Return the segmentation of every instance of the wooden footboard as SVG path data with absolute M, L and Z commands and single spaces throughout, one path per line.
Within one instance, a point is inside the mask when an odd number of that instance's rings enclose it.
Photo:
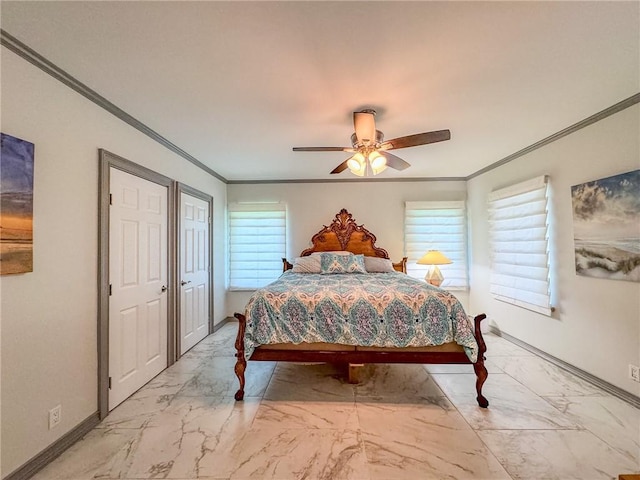
M 395 350 L 374 351 L 350 350 L 339 351 L 317 350 L 288 350 L 256 349 L 249 360 L 262 361 L 322 362 L 329 363 L 364 364 L 377 363 L 453 364 L 471 364 L 466 354 L 462 351 L 451 352 L 447 351 L 423 352 Z M 476 375 L 476 384 L 477 400 L 480 407 L 484 408 L 488 407 L 488 401 L 482 394 L 482 387 L 487 378 L 488 373 L 484 365 L 486 349 L 480 326 L 481 322 L 487 317 L 484 313 L 474 317 L 474 334 L 479 348 L 477 361 L 472 364 Z M 235 400 L 243 400 L 244 394 L 245 378 L 244 374 L 247 364 L 245 357 L 244 338 L 246 327 L 246 319 L 244 315 L 236 312 L 235 317 L 239 322 L 238 332 L 235 343 L 237 361 L 235 367 L 235 373 L 238 378 L 240 387 L 235 396 Z

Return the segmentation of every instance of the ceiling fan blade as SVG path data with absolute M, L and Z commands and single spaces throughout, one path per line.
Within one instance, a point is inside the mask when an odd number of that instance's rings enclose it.
M 411 165 L 404 160 L 388 152 L 384 151 L 378 152 L 385 157 L 387 162 L 387 166 L 393 168 L 397 170 L 403 170 L 409 167 Z
M 342 151 L 347 152 L 352 151 L 354 150 L 350 147 L 293 147 L 293 151 L 316 151 L 320 152 L 329 151 Z
M 438 130 L 440 131 L 435 131 L 400 137 L 384 142 L 380 148 L 386 150 L 411 147 L 445 141 L 450 139 L 451 135 L 449 130 Z
M 329 173 L 334 174 L 338 174 L 342 172 L 348 168 L 348 167 L 347 163 L 349 159 L 346 160 L 340 164 Z
M 368 145 L 375 143 L 376 137 L 375 117 L 374 117 L 375 113 L 371 111 L 353 112 L 355 134 L 359 143 Z

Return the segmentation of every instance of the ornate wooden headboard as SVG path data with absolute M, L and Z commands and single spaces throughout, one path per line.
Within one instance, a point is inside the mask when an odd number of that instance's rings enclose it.
M 314 235 L 311 240 L 312 246 L 301 252 L 300 256 L 306 256 L 315 252 L 338 251 L 348 251 L 355 254 L 385 258 L 389 258 L 388 252 L 381 248 L 375 246 L 376 236 L 365 228 L 363 225 L 357 225 L 351 214 L 347 210 L 343 208 L 336 214 L 332 223 L 328 226 L 323 226 L 323 229 Z M 395 270 L 406 273 L 406 256 L 402 261 L 393 264 Z M 285 271 L 293 266 L 283 258 L 284 264 Z

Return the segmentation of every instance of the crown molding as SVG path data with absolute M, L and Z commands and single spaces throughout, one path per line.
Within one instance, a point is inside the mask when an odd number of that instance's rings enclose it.
M 357 176 L 352 178 L 330 179 L 313 179 L 261 180 L 228 180 L 227 183 L 231 185 L 236 184 L 312 184 L 335 183 L 379 183 L 410 182 L 432 182 L 455 181 L 466 181 L 466 177 L 413 177 L 391 178 L 374 178 L 362 179 Z
M 464 179 L 467 181 L 495 169 L 508 163 L 531 152 L 556 141 L 566 136 L 634 105 L 640 102 L 640 93 L 637 93 L 599 112 L 576 123 L 531 145 L 471 174 Z
M 165 147 L 198 167 L 222 182 L 227 183 L 226 179 L 191 155 L 131 115 L 126 112 L 74 77 L 4 30 L 0 28 L 0 44 L 83 96 Z

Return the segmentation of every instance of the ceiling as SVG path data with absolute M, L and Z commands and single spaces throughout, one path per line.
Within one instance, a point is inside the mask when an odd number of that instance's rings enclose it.
M 142 2 L 71 1 L 2 2 L 3 29 L 230 181 L 350 178 L 349 170 L 338 176 L 328 173 L 350 155 L 340 152 L 292 152 L 293 146 L 348 146 L 353 127 L 352 111 L 374 107 L 377 125 L 387 139 L 432 130 L 451 129 L 451 141 L 393 151 L 413 166 L 399 173 L 388 168 L 380 178 L 465 177 L 640 91 L 640 2 L 242 2 L 176 1 Z

